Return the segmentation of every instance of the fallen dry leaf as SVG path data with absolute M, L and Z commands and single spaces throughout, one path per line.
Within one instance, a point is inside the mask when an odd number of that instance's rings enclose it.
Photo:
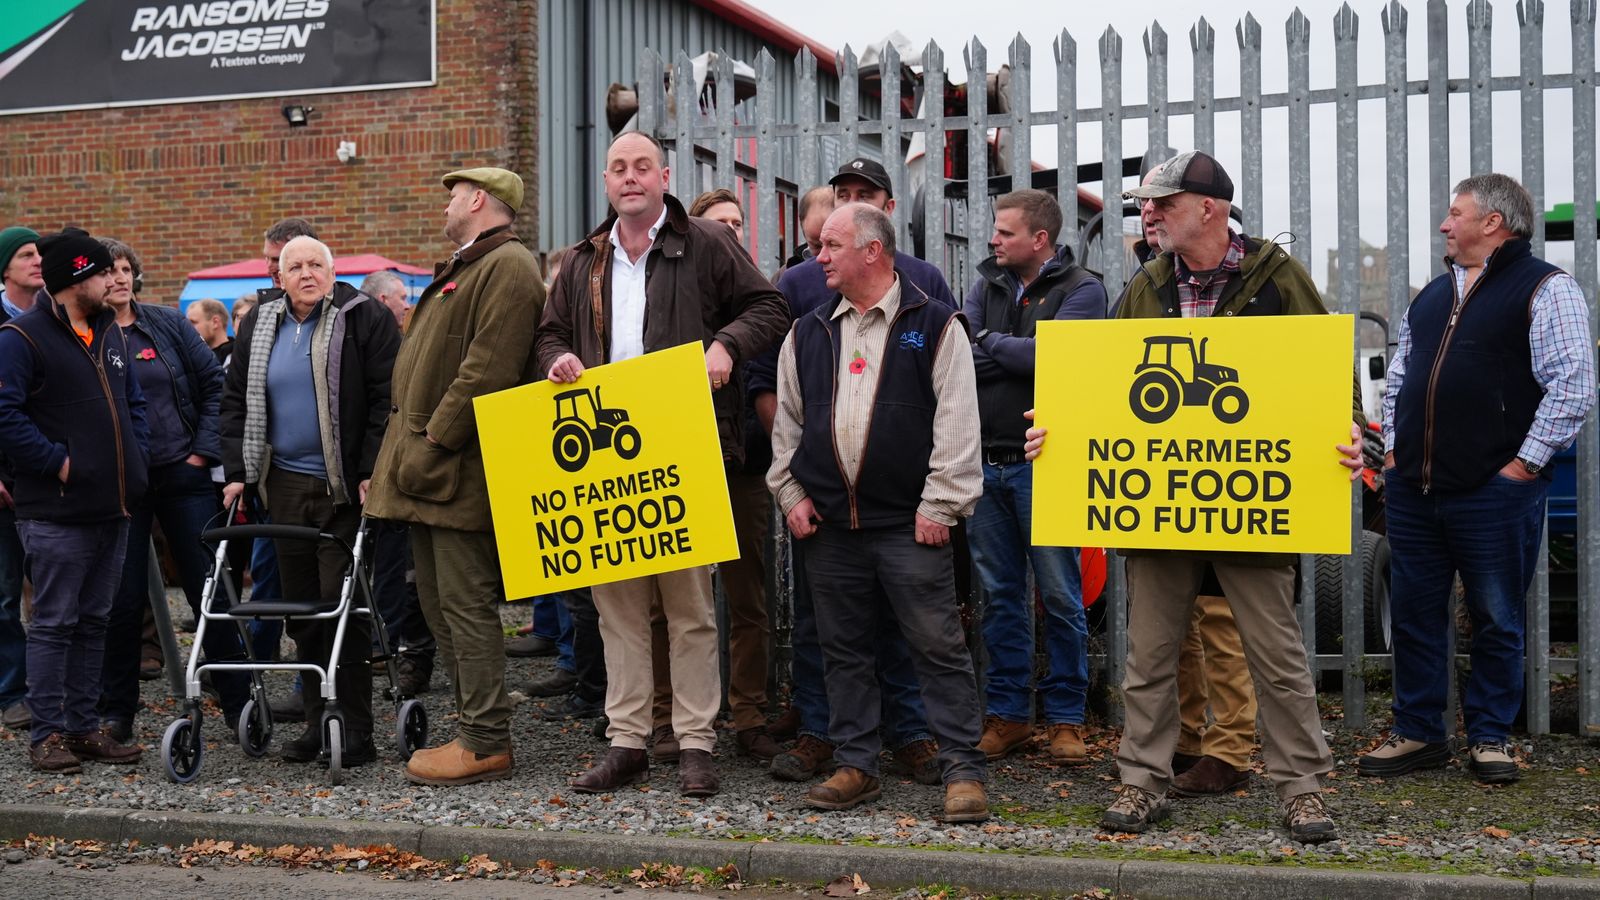
M 1510 837 L 1511 833 L 1509 830 L 1493 826 L 1488 826 L 1482 829 L 1483 834 L 1499 839 L 1505 839 Z

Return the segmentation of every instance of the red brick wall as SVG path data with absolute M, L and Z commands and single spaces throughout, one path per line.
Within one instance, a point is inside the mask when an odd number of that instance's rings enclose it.
M 370 252 L 428 267 L 454 250 L 441 234 L 446 193 L 438 177 L 456 168 L 496 164 L 520 173 L 530 188 L 520 230 L 537 247 L 535 203 L 537 5 L 513 0 L 437 0 L 437 85 L 425 88 L 297 96 L 0 117 L 0 225 L 23 224 L 42 232 L 72 223 L 131 244 L 144 258 L 145 301 L 175 302 L 189 271 L 257 256 L 268 225 L 290 214 L 311 219 L 337 256 Z M 308 127 L 290 129 L 280 112 L 286 102 L 315 106 Z M 346 165 L 334 156 L 341 139 L 357 143 L 359 161 Z

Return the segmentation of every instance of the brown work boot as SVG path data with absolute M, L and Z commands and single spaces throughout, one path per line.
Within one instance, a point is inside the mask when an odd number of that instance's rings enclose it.
M 1170 816 L 1171 805 L 1164 795 L 1159 795 L 1131 784 L 1123 784 L 1115 788 L 1120 797 L 1102 814 L 1101 825 L 1106 830 L 1127 833 L 1142 833 Z
M 950 782 L 946 787 L 943 808 L 945 822 L 981 822 L 990 818 L 985 788 L 981 782 L 968 780 Z
M 649 756 L 643 749 L 630 749 L 613 746 L 608 748 L 601 761 L 582 775 L 571 780 L 570 784 L 575 791 L 581 793 L 602 793 L 612 791 L 627 784 L 647 780 L 649 776 Z
M 736 732 L 736 744 L 741 754 L 769 763 L 780 751 L 776 742 L 769 734 L 765 726 L 756 726 Z
M 1322 843 L 1337 838 L 1337 830 L 1318 790 L 1293 796 L 1283 803 L 1280 808 L 1283 823 L 1288 827 L 1292 838 L 1303 843 Z
M 898 768 L 913 778 L 916 782 L 927 785 L 936 785 L 942 782 L 941 766 L 938 759 L 936 743 L 929 739 L 922 739 L 893 751 L 893 759 Z
M 786 741 L 794 739 L 800 726 L 800 717 L 796 707 L 790 706 L 768 724 L 767 731 L 775 741 Z
M 1179 796 L 1188 797 L 1221 794 L 1232 790 L 1248 782 L 1250 775 L 1249 771 L 1240 771 L 1214 756 L 1203 756 L 1199 761 L 1181 775 L 1175 777 L 1171 783 L 1171 792 Z
M 1032 737 L 1032 726 L 1026 722 L 1015 722 L 991 715 L 984 718 L 982 736 L 977 748 L 991 761 L 999 760 L 1012 751 L 1026 744 Z
M 467 749 L 456 739 L 440 747 L 417 751 L 412 756 L 406 766 L 405 772 L 407 779 L 414 783 L 442 786 L 462 785 L 501 779 L 511 775 L 513 760 L 509 748 L 505 753 L 489 754 L 476 753 Z
M 73 774 L 82 772 L 81 761 L 67 749 L 61 734 L 53 733 L 29 748 L 29 755 L 32 766 L 37 770 L 49 773 L 62 774 Z
M 689 797 L 710 797 L 719 792 L 720 780 L 715 770 L 711 752 L 686 748 L 681 751 L 678 759 L 680 794 Z
M 142 747 L 135 745 L 127 745 L 118 741 L 104 729 L 81 735 L 64 735 L 62 742 L 64 747 L 75 756 L 84 761 L 94 761 L 112 764 L 136 764 L 142 756 Z
M 881 795 L 880 780 L 854 767 L 842 766 L 829 779 L 812 787 L 806 795 L 806 803 L 815 808 L 834 811 L 849 809 L 861 804 L 879 799 Z
M 1070 764 L 1080 764 L 1087 761 L 1087 750 L 1083 736 L 1083 725 L 1076 723 L 1052 723 L 1047 730 L 1049 754 L 1057 761 Z
M 651 758 L 655 763 L 662 764 L 677 762 L 681 753 L 679 741 L 671 725 L 661 725 L 654 729 L 651 736 Z
M 808 780 L 831 766 L 835 747 L 811 735 L 801 735 L 795 747 L 773 758 L 770 768 L 771 773 L 775 778 L 788 781 L 801 781 Z

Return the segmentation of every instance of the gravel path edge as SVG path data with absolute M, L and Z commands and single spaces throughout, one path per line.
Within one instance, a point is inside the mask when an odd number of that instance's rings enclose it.
M 1447 896 L 1460 900 L 1516 898 L 1600 900 L 1600 879 L 1491 877 L 1305 869 L 1281 870 L 1252 866 L 1104 860 L 772 842 L 760 843 L 682 838 L 398 824 L 377 822 L 98 809 L 69 809 L 40 805 L 0 804 L 0 840 L 16 840 L 32 835 L 109 842 L 136 840 L 147 846 L 179 846 L 215 837 L 270 847 L 287 843 L 317 847 L 391 845 L 435 860 L 482 854 L 519 866 L 531 866 L 546 858 L 566 866 L 615 871 L 654 861 L 711 868 L 734 862 L 746 882 L 822 883 L 844 874 L 859 873 L 869 884 L 906 887 L 948 883 L 981 892 L 1038 895 L 1105 889 L 1131 897 L 1227 896 L 1249 900 L 1295 900 L 1318 897 Z

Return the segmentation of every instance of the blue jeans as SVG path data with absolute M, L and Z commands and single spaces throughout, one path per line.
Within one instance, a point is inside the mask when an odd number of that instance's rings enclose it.
M 1391 581 L 1394 675 L 1393 732 L 1413 740 L 1442 743 L 1449 734 L 1443 716 L 1449 689 L 1447 662 L 1449 628 L 1454 628 L 1450 603 L 1453 575 L 1459 571 L 1472 624 L 1471 673 L 1462 707 L 1469 743 L 1504 741 L 1523 702 L 1525 599 L 1537 562 L 1548 484 L 1544 477 L 1521 483 L 1497 474 L 1483 487 L 1457 494 L 1423 494 L 1420 487 L 1390 471 L 1386 482 L 1388 533 L 1392 555 Z
M 128 550 L 111 612 L 105 649 L 101 711 L 103 718 L 131 722 L 139 708 L 140 631 L 145 609 L 150 601 L 148 574 L 150 533 L 153 521 L 159 520 L 189 605 L 198 617 L 206 577 L 214 559 L 211 548 L 201 543 L 199 534 L 211 525 L 220 524 L 215 492 L 208 470 L 180 461 L 150 468 L 148 493 L 133 510 L 128 529 Z M 243 658 L 244 651 L 235 625 L 231 622 L 208 623 L 204 648 L 207 659 L 217 661 Z M 212 674 L 226 715 L 236 715 L 248 698 L 248 676 L 239 672 Z M 225 595 L 219 588 L 218 599 L 225 605 Z
M 22 626 L 21 612 L 24 554 L 17 530 L 14 513 L 9 509 L 0 510 L 0 709 L 7 708 L 23 700 L 26 693 L 26 635 Z
M 792 691 L 791 700 L 801 719 L 798 732 L 832 743 L 829 733 L 830 707 L 825 685 L 823 655 L 819 640 L 816 614 L 804 560 L 806 546 L 804 541 L 794 541 L 791 546 L 794 570 Z M 877 643 L 877 668 L 881 697 L 880 716 L 887 746 L 897 750 L 917 741 L 932 738 L 927 726 L 927 715 L 907 644 L 897 624 L 891 618 L 880 623 Z
M 556 668 L 569 672 L 576 672 L 575 647 L 575 628 L 566 599 L 562 594 L 554 594 L 549 596 L 555 603 L 555 617 L 558 633 L 555 639 L 557 643 L 557 656 L 554 664 Z
M 1032 718 L 1031 688 L 1035 641 L 1033 594 L 1027 590 L 1026 574 L 1030 561 L 1046 617 L 1044 638 L 1049 662 L 1048 673 L 1038 686 L 1046 722 L 1083 724 L 1088 681 L 1086 620 L 1082 602 L 1078 548 L 1031 546 L 1032 498 L 1032 465 L 1026 462 L 999 466 L 983 464 L 984 491 L 966 528 L 972 556 L 988 600 L 982 631 L 988 654 L 986 712 L 1012 722 L 1029 722 Z
M 532 601 L 531 634 L 552 641 L 559 640 L 561 629 L 559 618 L 559 609 L 563 607 L 558 594 L 535 596 Z
M 271 539 L 259 538 L 253 542 L 250 563 L 252 586 L 249 599 L 265 601 L 283 599 L 278 574 L 275 544 Z M 273 661 L 278 660 L 283 628 L 282 619 L 255 619 L 246 624 L 250 636 L 252 652 L 256 660 Z M 270 517 L 255 504 L 251 504 L 250 520 L 258 524 L 270 524 Z M 297 675 L 296 684 L 298 689 L 299 680 Z
M 34 586 L 33 619 L 27 635 L 27 669 L 30 674 L 27 701 L 32 720 L 30 740 L 33 745 L 56 733 L 86 735 L 99 729 L 96 707 L 100 697 L 108 620 L 121 576 L 128 535 L 128 520 L 119 519 L 100 523 L 69 525 L 37 520 L 18 521 L 18 532 L 26 551 L 27 567 Z M 137 657 L 140 628 L 137 624 L 129 634 Z

